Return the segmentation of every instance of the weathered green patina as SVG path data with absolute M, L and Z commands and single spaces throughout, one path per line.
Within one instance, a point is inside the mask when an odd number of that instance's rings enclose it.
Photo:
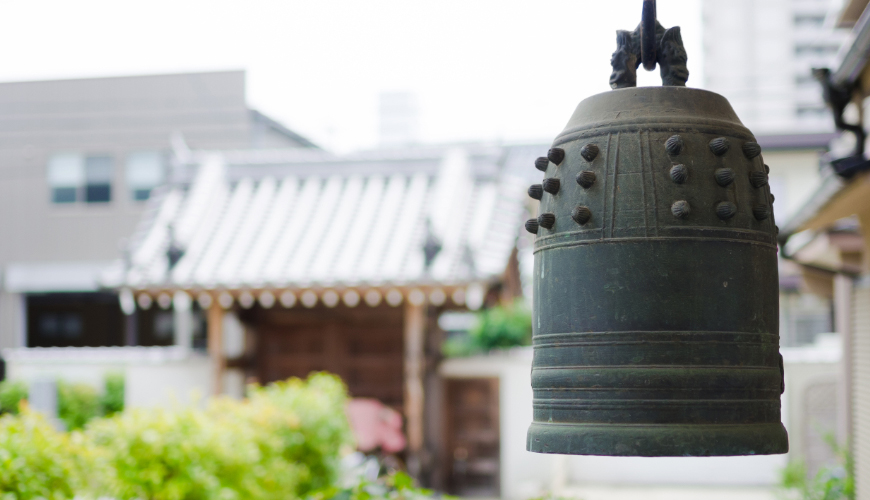
M 529 191 L 540 200 L 540 216 L 525 225 L 536 234 L 533 332 L 534 421 L 529 429 L 527 448 L 533 452 L 599 455 L 676 456 L 748 455 L 786 453 L 789 442 L 779 414 L 783 377 L 778 331 L 778 285 L 776 233 L 766 169 L 759 146 L 722 95 L 681 86 L 621 88 L 583 100 L 547 156 L 535 163 L 544 170 L 545 182 Z

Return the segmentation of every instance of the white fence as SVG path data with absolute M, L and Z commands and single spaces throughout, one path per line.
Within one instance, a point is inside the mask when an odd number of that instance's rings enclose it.
M 106 374 L 119 373 L 125 377 L 125 407 L 130 408 L 196 404 L 212 394 L 212 368 L 210 359 L 204 354 L 177 346 L 161 347 L 27 348 L 4 349 L 1 354 L 6 362 L 6 375 L 8 379 L 25 381 L 31 384 L 43 380 L 57 380 L 86 383 L 102 390 Z

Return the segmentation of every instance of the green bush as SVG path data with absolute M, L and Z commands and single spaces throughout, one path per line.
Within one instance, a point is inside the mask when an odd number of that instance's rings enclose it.
M 531 344 L 532 324 L 531 311 L 523 300 L 519 300 L 507 306 L 497 306 L 478 313 L 475 322 L 467 336 L 462 336 L 450 338 L 443 344 L 442 351 L 445 356 L 450 357 L 460 356 L 500 349 L 527 345 Z
M 99 470 L 106 472 L 96 493 L 103 495 L 109 494 L 121 500 L 142 498 L 155 500 L 244 499 L 281 499 L 302 497 L 317 489 L 334 483 L 337 477 L 339 451 L 351 444 L 350 428 L 344 411 L 346 392 L 340 380 L 332 375 L 318 374 L 310 377 L 307 382 L 295 379 L 261 388 L 252 388 L 249 400 L 241 402 L 227 398 L 216 399 L 205 409 L 162 410 L 158 409 L 125 411 L 110 418 L 94 420 L 84 432 L 98 451 Z
M 798 493 L 800 500 L 854 500 L 855 496 L 854 471 L 852 456 L 846 448 L 837 444 L 834 434 L 826 434 L 823 438 L 835 453 L 839 463 L 820 469 L 814 477 L 810 478 L 805 464 L 800 461 L 792 461 L 782 470 L 780 485 L 782 489 L 791 493 Z
M 90 420 L 100 415 L 101 411 L 100 404 L 100 396 L 95 389 L 89 385 L 80 383 L 72 384 L 58 380 L 57 388 L 58 418 L 66 424 L 67 429 L 71 430 L 80 429 Z
M 123 374 L 117 373 L 112 373 L 105 376 L 104 391 L 100 399 L 101 413 L 105 416 L 110 416 L 116 413 L 123 411 L 124 407 L 125 389 L 125 382 Z
M 0 500 L 58 500 L 74 498 L 74 493 L 83 489 L 84 471 L 91 468 L 85 466 L 90 453 L 83 445 L 79 435 L 73 435 L 57 431 L 54 427 L 38 414 L 25 410 L 19 415 L 7 414 L 0 418 Z
M 18 414 L 20 402 L 28 398 L 28 387 L 26 383 L 22 381 L 5 380 L 0 383 L 0 413 L 7 413 Z
M 300 467 L 300 475 L 296 493 L 300 496 L 332 484 L 338 478 L 340 450 L 348 451 L 352 448 L 353 438 L 345 410 L 347 399 L 346 388 L 338 377 L 323 373 L 311 375 L 307 382 L 295 378 L 261 387 L 253 387 L 249 393 L 248 409 L 255 425 L 261 425 L 268 431 L 260 437 L 271 442 L 277 439 L 281 458 Z M 291 422 L 295 417 L 296 425 L 287 425 L 285 418 Z M 263 419 L 271 413 L 272 422 Z

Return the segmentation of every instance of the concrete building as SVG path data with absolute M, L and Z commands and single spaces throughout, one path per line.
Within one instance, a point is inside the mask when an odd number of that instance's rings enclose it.
M 316 148 L 312 143 L 246 105 L 244 71 L 225 72 L 26 82 L 0 83 L 0 227 L 4 236 L 0 242 L 0 264 L 3 286 L 0 295 L 0 347 L 124 345 L 122 319 L 116 293 L 100 293 L 97 278 L 102 267 L 122 254 L 122 246 L 148 209 L 152 191 L 182 173 L 168 154 L 172 146 L 182 152 L 188 148 Z
M 811 76 L 811 67 L 831 67 L 848 32 L 834 30 L 839 11 L 837 3 L 830 0 L 732 0 L 725 5 L 717 0 L 702 0 L 705 88 L 723 95 L 728 98 L 743 123 L 756 134 L 833 132 L 833 124 L 819 91 L 819 85 Z

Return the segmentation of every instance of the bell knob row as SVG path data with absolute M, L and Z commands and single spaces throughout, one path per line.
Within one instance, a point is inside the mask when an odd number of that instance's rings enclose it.
M 529 197 L 541 201 L 544 191 L 554 195 L 559 192 L 561 184 L 559 178 L 545 178 L 541 184 L 533 184 L 528 190 Z M 719 186 L 726 187 L 734 182 L 736 175 L 732 168 L 719 168 L 714 171 L 714 178 Z M 749 181 L 752 187 L 759 189 L 768 185 L 768 173 L 761 171 L 754 171 L 749 173 Z M 688 178 L 688 170 L 683 164 L 672 166 L 670 176 L 673 182 L 677 184 L 684 184 Z M 576 182 L 585 189 L 592 187 L 596 180 L 596 173 L 586 170 L 576 175 Z
M 551 148 L 548 152 L 547 157 L 540 157 L 535 160 L 535 167 L 541 171 L 546 171 L 550 162 L 560 166 L 565 157 L 565 151 L 561 148 Z M 672 156 L 677 156 L 681 154 L 685 147 L 685 143 L 680 135 L 673 135 L 666 140 L 665 144 L 665 148 L 668 154 Z M 730 148 L 730 141 L 724 137 L 718 137 L 710 141 L 708 145 L 710 150 L 717 156 L 722 156 L 726 154 Z M 588 162 L 592 162 L 598 155 L 600 151 L 599 147 L 592 142 L 581 147 L 580 155 Z M 746 158 L 751 160 L 757 157 L 761 154 L 761 146 L 755 142 L 747 142 L 742 145 L 742 150 Z
M 529 219 L 525 224 L 525 229 L 534 235 L 538 232 L 539 227 L 550 229 L 555 225 L 556 219 L 555 214 L 548 212 L 539 215 L 537 219 Z M 715 210 L 717 216 L 723 221 L 733 218 L 737 213 L 737 206 L 733 202 L 724 201 L 717 204 Z M 677 200 L 671 206 L 672 215 L 679 219 L 687 219 L 691 212 L 691 206 L 687 200 Z M 592 212 L 588 207 L 580 205 L 574 208 L 572 212 L 572 219 L 580 225 L 584 225 L 591 220 Z M 770 217 L 771 211 L 769 206 L 764 204 L 757 204 L 752 209 L 753 217 L 760 222 Z

